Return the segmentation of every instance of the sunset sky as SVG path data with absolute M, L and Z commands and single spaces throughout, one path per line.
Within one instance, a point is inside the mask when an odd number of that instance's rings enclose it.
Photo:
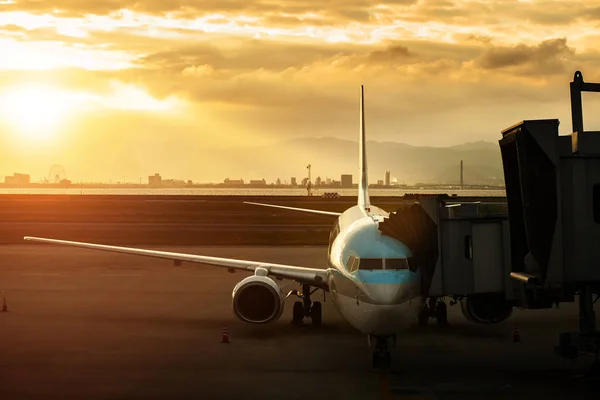
M 498 141 L 501 130 L 523 119 L 560 118 L 562 135 L 571 131 L 568 84 L 576 70 L 581 70 L 586 81 L 600 81 L 600 2 L 596 0 L 541 1 L 535 0 L 380 0 L 156 0 L 144 1 L 108 0 L 0 1 L 0 176 L 19 172 L 30 173 L 34 181 L 44 177 L 52 164 L 64 164 L 73 180 L 135 178 L 156 172 L 186 179 L 207 180 L 217 175 L 195 154 L 212 147 L 263 145 L 292 138 L 332 136 L 352 140 L 357 140 L 359 84 L 365 84 L 367 134 L 370 140 L 402 142 L 415 145 L 446 146 L 472 141 Z M 585 128 L 600 130 L 600 94 L 584 95 Z M 298 163 L 298 176 L 302 174 L 307 160 L 288 160 Z

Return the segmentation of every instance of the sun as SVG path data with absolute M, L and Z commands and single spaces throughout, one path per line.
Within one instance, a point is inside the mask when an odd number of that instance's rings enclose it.
M 68 93 L 50 86 L 32 84 L 11 87 L 0 93 L 0 121 L 14 129 L 15 133 L 26 139 L 37 140 L 52 138 L 58 133 L 62 125 L 74 110 L 75 103 L 73 97 Z

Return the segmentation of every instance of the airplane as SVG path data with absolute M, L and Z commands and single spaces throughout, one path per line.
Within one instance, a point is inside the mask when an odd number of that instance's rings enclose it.
M 303 300 L 294 302 L 292 323 L 296 325 L 302 324 L 305 318 L 310 318 L 314 325 L 320 325 L 322 320 L 322 307 L 321 302 L 311 300 L 311 295 L 319 290 L 327 291 L 338 311 L 349 324 L 366 335 L 370 346 L 375 342 L 372 361 L 374 369 L 387 369 L 391 366 L 390 338 L 394 346 L 399 333 L 411 326 L 425 307 L 425 302 L 421 288 L 421 271 L 408 263 L 412 254 L 411 249 L 399 240 L 382 234 L 377 225 L 387 217 L 389 213 L 371 204 L 368 189 L 366 143 L 364 109 L 364 87 L 360 86 L 359 166 L 358 203 L 342 213 L 251 202 L 246 204 L 324 215 L 337 218 L 330 233 L 326 269 L 315 268 L 151 250 L 26 236 L 23 240 L 161 258 L 172 260 L 177 264 L 184 262 L 197 263 L 224 267 L 232 271 L 237 269 L 251 271 L 255 273 L 240 281 L 233 289 L 232 306 L 234 314 L 244 322 L 259 324 L 273 322 L 281 317 L 286 299 L 293 295 Z M 292 290 L 286 296 L 275 280 L 288 279 L 301 283 L 301 291 Z

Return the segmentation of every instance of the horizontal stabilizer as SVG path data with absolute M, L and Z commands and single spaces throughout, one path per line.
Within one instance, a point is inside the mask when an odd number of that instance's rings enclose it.
M 246 204 L 268 207 L 284 209 L 295 211 L 310 213 L 326 215 L 333 216 L 338 216 L 342 215 L 342 213 L 336 212 L 317 210 L 311 209 L 300 208 L 285 206 L 267 204 L 250 202 L 243 202 Z

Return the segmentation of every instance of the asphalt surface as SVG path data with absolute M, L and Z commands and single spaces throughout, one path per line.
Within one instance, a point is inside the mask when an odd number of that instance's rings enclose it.
M 0 244 L 22 244 L 22 236 L 39 236 L 120 245 L 171 245 L 182 246 L 202 244 L 207 245 L 327 245 L 330 231 L 336 219 L 329 216 L 243 204 L 246 201 L 338 212 L 342 212 L 356 204 L 356 196 L 349 196 L 331 199 L 314 196 L 179 196 L 155 195 L 151 196 L 91 195 L 0 195 Z M 373 196 L 371 202 L 390 212 L 413 204 L 416 198 Z M 473 201 L 477 198 L 456 198 L 452 201 Z M 480 198 L 485 202 L 498 201 L 498 198 Z M 489 206 L 490 210 L 495 210 L 496 206 Z
M 291 327 L 291 298 L 281 319 L 270 325 L 248 325 L 236 319 L 230 309 L 232 288 L 246 273 L 229 274 L 221 268 L 185 263 L 178 267 L 164 260 L 45 245 L 0 245 L 0 290 L 4 291 L 9 312 L 0 314 L 0 399 L 256 399 L 514 399 L 540 397 L 547 399 L 600 399 L 598 386 L 577 376 L 592 360 L 587 356 L 574 363 L 555 357 L 552 351 L 559 332 L 577 328 L 576 304 L 561 305 L 560 310 L 518 311 L 506 322 L 492 326 L 469 324 L 461 314 L 458 306 L 449 308 L 450 327 L 442 329 L 432 323 L 426 328 L 414 328 L 399 337 L 398 346 L 393 350 L 394 368 L 389 374 L 378 374 L 371 370 L 371 353 L 365 337 L 347 325 L 329 301 L 324 306 L 324 327 Z M 326 247 L 154 247 L 168 250 L 320 267 L 325 265 Z M 512 333 L 518 323 L 522 342 L 512 343 Z M 222 328 L 226 327 L 232 343 L 221 344 Z M 297 284 L 283 281 L 284 289 L 297 288 Z

